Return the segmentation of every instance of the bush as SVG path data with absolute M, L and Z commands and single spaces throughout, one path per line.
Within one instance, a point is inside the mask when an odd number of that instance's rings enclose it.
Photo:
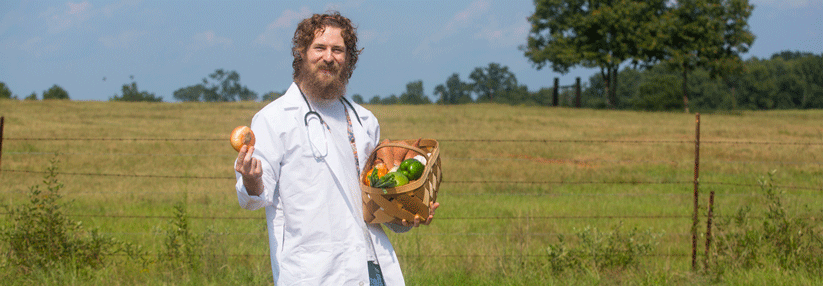
M 753 216 L 751 206 L 740 207 L 733 216 L 721 217 L 716 226 L 717 231 L 716 242 L 710 255 L 714 262 L 710 271 L 720 274 L 726 271 L 742 269 L 747 270 L 768 267 L 776 267 L 783 270 L 805 270 L 811 273 L 820 273 L 823 269 L 823 236 L 818 226 L 813 220 L 790 214 L 783 205 L 781 198 L 782 191 L 773 184 L 774 170 L 765 178 L 761 178 L 759 182 L 764 195 L 762 203 L 765 207 L 762 216 Z M 807 212 L 812 212 L 806 207 Z
M 636 228 L 627 233 L 621 232 L 621 226 L 616 226 L 613 232 L 602 232 L 595 228 L 587 227 L 581 231 L 576 231 L 576 236 L 580 241 L 578 247 L 568 248 L 565 237 L 561 235 L 557 244 L 548 246 L 547 252 L 549 257 L 548 266 L 553 273 L 557 274 L 569 271 L 600 271 L 612 269 L 622 269 L 639 266 L 641 257 L 651 252 L 656 244 L 657 234 L 653 234 L 650 230 L 640 234 Z
M 82 223 L 69 220 L 62 212 L 64 204 L 60 202 L 61 196 L 60 191 L 64 185 L 57 180 L 57 159 L 52 159 L 43 182 L 47 190 L 42 192 L 39 185 L 31 186 L 28 196 L 29 202 L 16 207 L 6 206 L 9 217 L 9 224 L 4 226 L 0 234 L 2 241 L 8 245 L 8 260 L 11 265 L 17 267 L 22 273 L 28 273 L 37 268 L 48 269 L 58 265 L 74 265 L 78 268 L 89 267 L 99 267 L 104 265 L 106 256 L 117 250 L 115 241 L 100 235 L 96 229 L 87 232 L 83 230 Z

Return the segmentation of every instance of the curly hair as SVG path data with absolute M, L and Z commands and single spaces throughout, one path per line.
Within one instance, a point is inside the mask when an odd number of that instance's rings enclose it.
M 341 71 L 341 77 L 344 82 L 348 82 L 356 65 L 359 55 L 363 49 L 357 50 L 357 40 L 356 29 L 350 20 L 336 11 L 332 11 L 327 14 L 315 14 L 299 23 L 296 30 L 292 41 L 293 66 L 293 78 L 297 78 L 303 66 L 303 56 L 314 39 L 317 32 L 324 32 L 326 27 L 333 27 L 340 28 L 346 49 L 347 55 L 346 62 Z

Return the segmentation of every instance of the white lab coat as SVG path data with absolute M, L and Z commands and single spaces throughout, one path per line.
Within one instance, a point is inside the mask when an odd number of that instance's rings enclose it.
M 362 219 L 358 222 L 357 213 L 362 214 L 362 202 L 358 197 L 354 202 L 346 186 L 358 183 L 346 180 L 360 180 L 343 175 L 342 167 L 352 168 L 341 163 L 337 148 L 328 147 L 328 155 L 322 160 L 316 160 L 310 148 L 304 116 L 309 110 L 296 84 L 292 84 L 285 94 L 259 111 L 254 117 L 250 126 L 256 137 L 254 157 L 262 162 L 264 190 L 260 196 L 249 196 L 243 184 L 241 175 L 236 172 L 236 189 L 240 206 L 250 210 L 265 208 L 273 276 L 276 285 L 369 285 L 367 263 L 368 247 L 362 227 Z M 390 286 L 405 285 L 395 252 L 380 224 L 368 224 L 368 229 L 386 284 Z M 358 153 L 361 171 L 369 155 L 379 142 L 380 130 L 376 117 L 368 110 L 353 103 L 362 124 L 358 123 L 354 113 L 349 110 Z

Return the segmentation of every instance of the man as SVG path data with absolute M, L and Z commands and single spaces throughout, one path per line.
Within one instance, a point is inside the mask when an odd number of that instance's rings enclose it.
M 293 83 L 284 95 L 262 109 L 255 115 L 250 126 L 256 136 L 256 146 L 242 146 L 235 163 L 237 181 L 236 189 L 240 206 L 252 210 L 265 207 L 274 282 L 278 285 L 405 285 L 396 255 L 381 225 L 364 223 L 359 185 L 360 174 L 369 155 L 379 142 L 380 132 L 378 121 L 370 111 L 344 98 L 347 83 L 353 71 L 360 52 L 357 48 L 356 30 L 348 19 L 334 12 L 304 19 L 298 26 L 293 39 Z M 405 222 L 401 225 L 385 224 L 394 232 L 404 232 L 421 224 L 430 224 L 433 215 L 423 221 Z M 433 204 L 430 209 L 432 214 L 439 204 Z

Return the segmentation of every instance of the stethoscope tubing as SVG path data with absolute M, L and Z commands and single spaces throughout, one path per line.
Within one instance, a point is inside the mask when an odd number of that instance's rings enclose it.
M 325 122 L 320 114 L 313 110 L 306 96 L 302 91 L 299 86 L 297 86 L 298 90 L 303 98 L 309 110 L 304 116 L 304 123 L 307 128 L 308 126 L 308 119 L 310 115 L 316 115 L 321 122 Z M 344 96 L 340 96 L 340 100 L 344 103 L 344 109 L 348 104 L 348 108 L 353 111 L 358 122 L 362 127 L 362 123 L 358 114 L 356 110 L 351 103 Z

